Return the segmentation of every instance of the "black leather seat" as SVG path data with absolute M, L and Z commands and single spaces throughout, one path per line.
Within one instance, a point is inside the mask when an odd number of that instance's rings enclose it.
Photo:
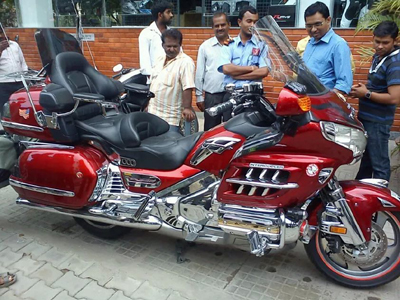
M 119 113 L 115 115 L 103 116 L 100 107 L 96 104 L 81 102 L 68 124 L 77 130 L 78 134 L 81 139 L 98 141 L 107 150 L 114 151 L 120 155 L 123 161 L 129 160 L 129 165 L 139 168 L 163 170 L 172 170 L 180 167 L 199 138 L 201 133 L 186 137 L 182 137 L 179 133 L 169 132 L 169 124 L 157 116 L 143 112 L 136 112 L 128 114 Z M 66 97 L 61 87 L 65 88 L 71 95 L 79 93 L 89 93 L 102 95 L 107 99 L 113 99 L 120 94 L 119 85 L 93 68 L 80 53 L 66 52 L 57 55 L 52 65 L 51 81 L 58 86 L 48 88 L 41 96 L 41 104 L 49 111 L 64 112 L 70 110 L 74 103 L 71 97 Z M 61 100 L 57 95 L 63 95 Z
M 156 116 L 148 113 L 140 112 L 135 112 L 126 115 L 122 114 L 106 118 L 101 115 L 85 120 L 75 122 L 81 135 L 89 139 L 93 136 L 98 137 L 103 141 L 109 144 L 109 146 L 123 158 L 128 158 L 130 161 L 130 166 L 134 166 L 138 168 L 164 170 L 172 170 L 177 168 L 182 165 L 187 156 L 196 143 L 202 133 L 198 133 L 187 137 L 182 137 L 179 133 L 169 132 L 169 124 Z
M 123 84 L 116 80 L 111 79 L 97 71 L 97 70 L 93 68 L 82 54 L 75 52 L 62 52 L 57 55 L 54 60 L 52 66 L 50 76 L 51 82 L 60 85 L 67 89 L 71 94 L 84 93 L 90 93 L 103 95 L 107 101 L 111 101 L 118 97 L 124 90 Z
M 229 120 L 224 124 L 224 128 L 229 131 L 239 134 L 247 138 L 263 131 L 270 126 L 272 122 L 267 121 L 262 118 L 261 114 L 255 111 L 256 112 L 245 112 L 240 114 Z

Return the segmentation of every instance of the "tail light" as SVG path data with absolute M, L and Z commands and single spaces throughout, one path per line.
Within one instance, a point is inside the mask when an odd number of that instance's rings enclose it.
M 306 95 L 299 95 L 288 89 L 283 88 L 279 95 L 277 104 L 276 109 L 276 114 L 280 116 L 285 116 L 300 115 L 311 110 L 311 99 Z

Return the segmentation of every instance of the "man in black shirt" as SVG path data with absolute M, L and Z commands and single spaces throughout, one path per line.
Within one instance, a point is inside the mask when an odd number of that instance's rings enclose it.
M 366 149 L 362 159 L 360 169 L 357 175 L 356 179 L 371 178 L 390 180 L 390 163 L 388 151 L 388 142 L 390 133 L 390 129 L 393 123 L 395 111 L 396 107 L 400 101 L 400 47 L 396 46 L 396 40 L 398 36 L 398 28 L 395 22 L 389 21 L 384 21 L 375 28 L 373 35 L 373 46 L 376 53 L 373 57 L 372 64 L 369 71 L 367 85 L 360 83 L 353 86 L 350 95 L 359 98 L 359 107 L 358 118 L 363 124 L 368 134 L 368 141 Z

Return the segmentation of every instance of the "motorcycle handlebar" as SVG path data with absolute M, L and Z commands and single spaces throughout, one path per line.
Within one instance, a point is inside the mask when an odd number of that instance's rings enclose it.
M 221 104 L 219 104 L 213 107 L 206 109 L 206 112 L 211 116 L 216 116 L 226 111 L 231 110 L 236 103 L 237 102 L 233 99 L 230 99 L 230 100 Z

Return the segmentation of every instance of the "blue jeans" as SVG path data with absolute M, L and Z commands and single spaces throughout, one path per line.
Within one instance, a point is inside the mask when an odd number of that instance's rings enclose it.
M 389 181 L 390 177 L 390 162 L 388 150 L 388 145 L 391 125 L 377 123 L 360 119 L 364 126 L 367 132 L 368 136 L 368 140 L 367 144 L 366 149 L 362 158 L 360 168 L 358 173 L 356 179 L 362 179 L 369 178 L 384 179 Z

